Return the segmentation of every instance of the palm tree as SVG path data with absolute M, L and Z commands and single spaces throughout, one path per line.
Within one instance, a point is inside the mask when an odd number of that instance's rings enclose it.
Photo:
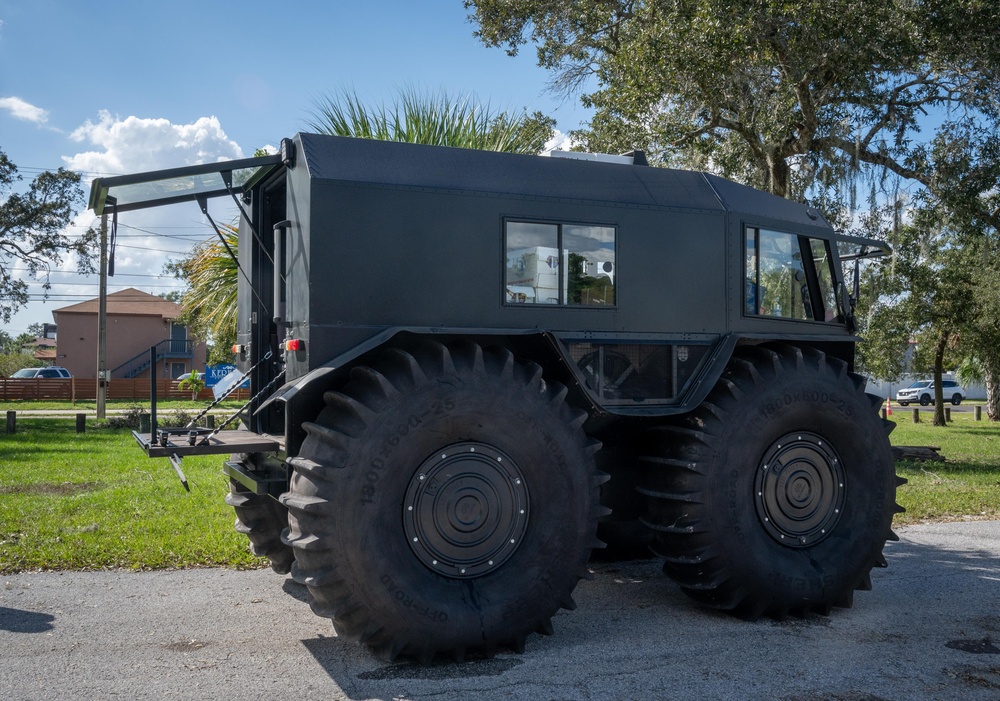
M 482 103 L 473 93 L 455 98 L 443 91 L 424 95 L 411 87 L 402 90 L 391 106 L 365 104 L 353 90 L 344 89 L 334 97 L 328 96 L 317 101 L 313 120 L 307 125 L 318 133 L 351 137 L 528 154 L 540 154 L 546 141 L 552 137 L 555 121 L 539 112 L 530 115 L 525 111 L 514 113 L 494 109 L 487 103 Z
M 525 111 L 513 114 L 493 109 L 472 94 L 455 99 L 444 92 L 424 95 L 408 87 L 402 91 L 391 107 L 366 105 L 353 91 L 342 90 L 336 98 L 327 97 L 318 101 L 314 120 L 307 125 L 318 133 L 342 136 L 530 154 L 539 154 L 552 135 L 556 121 L 537 112 L 530 115 Z M 222 242 L 216 237 L 199 244 L 189 256 L 177 263 L 168 264 L 166 269 L 189 284 L 181 299 L 188 323 L 214 342 L 211 361 L 227 362 L 228 352 L 236 337 L 238 269 Z M 222 226 L 222 236 L 235 253 L 238 243 L 237 228 Z
M 180 301 L 184 309 L 184 322 L 213 343 L 210 362 L 230 362 L 229 350 L 235 342 L 236 333 L 238 272 L 237 265 L 219 238 L 215 237 L 198 244 L 189 256 L 176 263 L 168 264 L 167 271 L 186 281 L 188 287 L 183 294 Z M 233 251 L 237 251 L 238 229 L 231 225 L 220 226 L 221 236 Z

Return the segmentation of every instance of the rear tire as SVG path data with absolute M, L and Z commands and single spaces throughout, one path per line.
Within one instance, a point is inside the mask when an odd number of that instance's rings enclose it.
M 249 538 L 251 551 L 255 556 L 268 558 L 272 570 L 279 574 L 289 574 L 294 559 L 294 551 L 282 541 L 282 533 L 288 523 L 288 513 L 286 508 L 274 498 L 268 495 L 260 495 L 252 493 L 244 486 L 234 480 L 230 480 L 230 491 L 225 498 L 226 503 L 234 508 L 236 514 L 235 529 Z
M 961 404 L 962 399 L 962 395 L 957 393 L 955 393 L 951 398 L 951 403 L 956 406 Z
M 894 512 L 901 511 L 894 501 L 897 480 L 887 435 L 895 424 L 880 420 L 875 411 L 882 398 L 864 394 L 864 378 L 847 372 L 846 364 L 813 350 L 778 345 L 739 349 L 707 399 L 691 416 L 650 431 L 642 491 L 648 498 L 647 524 L 656 532 L 652 549 L 665 558 L 664 569 L 695 601 L 751 619 L 766 615 L 781 617 L 788 613 L 827 612 L 831 606 L 851 606 L 855 589 L 870 589 L 870 568 L 886 563 L 881 553 L 886 539 L 896 539 L 890 528 Z
M 601 444 L 588 439 L 581 429 L 586 414 L 565 404 L 566 388 L 543 380 L 538 365 L 518 363 L 507 350 L 487 352 L 474 345 L 446 347 L 435 342 L 413 352 L 393 349 L 371 365 L 356 367 L 343 391 L 326 393 L 327 406 L 314 423 L 303 424 L 308 434 L 299 456 L 288 461 L 294 468 L 289 491 L 281 499 L 290 511 L 286 542 L 296 550 L 293 578 L 308 587 L 313 611 L 332 620 L 339 636 L 364 643 L 389 660 L 403 654 L 426 662 L 443 652 L 460 659 L 472 651 L 490 656 L 501 646 L 522 652 L 526 634 L 552 631 L 550 619 L 560 607 L 574 608 L 570 593 L 586 573 L 590 551 L 596 544 L 599 477 L 593 459 Z

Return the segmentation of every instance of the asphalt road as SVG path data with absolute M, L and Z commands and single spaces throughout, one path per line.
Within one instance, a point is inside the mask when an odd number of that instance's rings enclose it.
M 972 701 L 1000 699 L 1000 521 L 907 527 L 887 549 L 889 568 L 874 572 L 874 591 L 857 593 L 854 608 L 823 617 L 749 623 L 696 608 L 661 573 L 655 560 L 594 565 L 595 579 L 577 587 L 578 610 L 557 615 L 554 637 L 531 636 L 524 655 L 502 654 L 494 659 L 420 667 L 409 662 L 383 663 L 362 648 L 336 639 L 328 622 L 312 616 L 299 585 L 269 571 L 192 570 L 168 572 L 35 573 L 0 577 L 0 690 L 8 699 L 348 699 L 523 700 L 560 701 L 602 699 L 752 699 L 788 701 L 902 701 L 950 699 Z

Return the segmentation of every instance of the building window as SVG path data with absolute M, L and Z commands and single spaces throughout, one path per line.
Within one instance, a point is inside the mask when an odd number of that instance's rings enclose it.
M 595 307 L 614 307 L 616 299 L 615 227 L 577 224 L 506 221 L 504 233 L 506 261 L 505 270 L 505 303 L 509 305 L 565 305 Z

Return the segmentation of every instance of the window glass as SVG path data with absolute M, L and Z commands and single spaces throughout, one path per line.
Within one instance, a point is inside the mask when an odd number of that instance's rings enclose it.
M 506 299 L 507 303 L 558 304 L 561 297 L 560 292 L 559 225 L 519 222 L 506 222 Z
M 616 303 L 615 232 L 614 227 L 573 224 L 557 224 L 509 221 L 505 223 L 505 303 L 510 304 L 552 304 L 594 306 L 612 306 Z
M 746 295 L 748 312 L 760 315 L 794 319 L 812 319 L 812 303 L 797 235 L 760 229 L 748 230 L 746 270 Z
M 610 227 L 564 225 L 562 229 L 563 237 L 562 245 L 568 252 L 568 260 L 567 303 L 572 305 L 599 306 L 615 304 L 615 230 Z
M 746 230 L 745 291 L 745 313 L 749 315 L 756 315 L 760 313 L 758 294 L 758 286 L 759 271 L 757 265 L 757 230 L 750 228 Z
M 824 320 L 828 321 L 835 320 L 839 315 L 837 298 L 832 265 L 832 261 L 827 243 L 819 239 L 809 239 L 819 285 L 820 295 L 824 310 Z

